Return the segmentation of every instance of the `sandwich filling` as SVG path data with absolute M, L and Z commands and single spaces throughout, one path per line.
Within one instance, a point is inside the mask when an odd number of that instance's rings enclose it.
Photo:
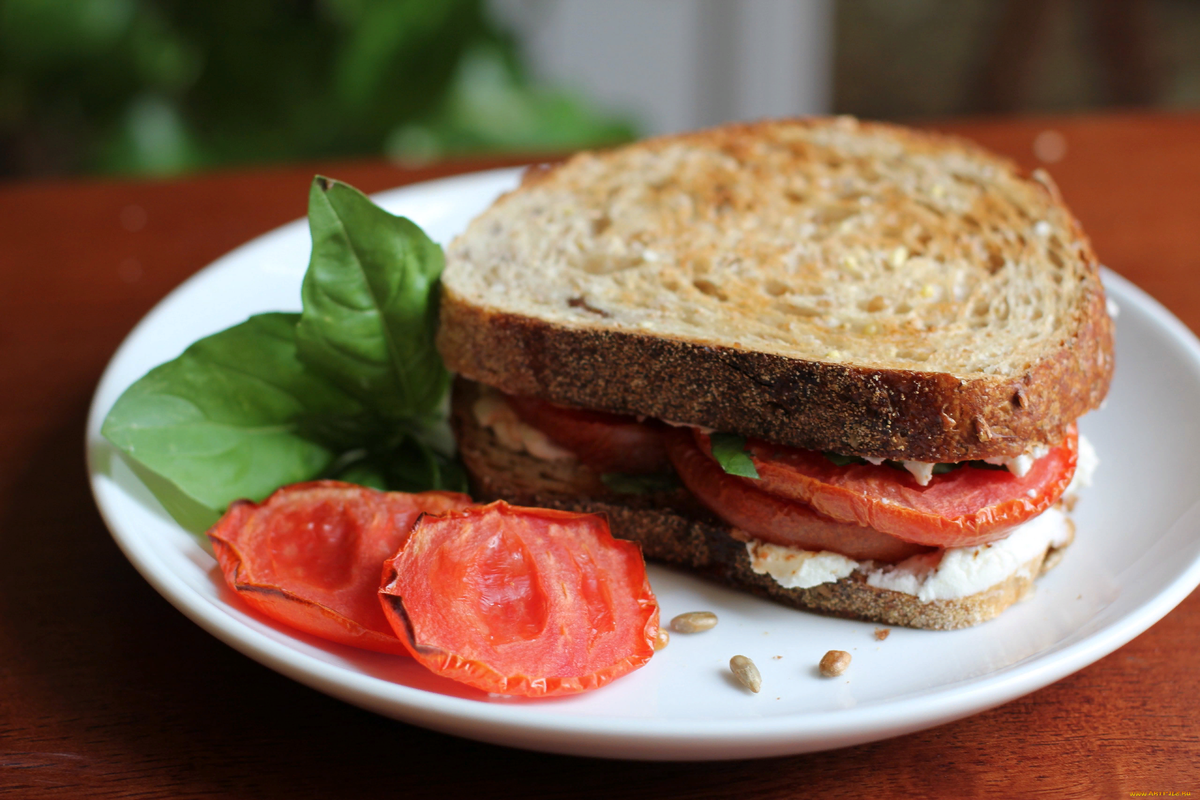
M 745 540 L 753 571 L 769 575 L 784 588 L 809 588 L 860 573 L 868 585 L 914 596 L 923 603 L 974 595 L 1015 575 L 1032 577 L 1046 551 L 1068 545 L 1074 532 L 1066 513 L 1079 487 L 1088 485 L 1097 462 L 1091 445 L 1072 431 L 1063 444 L 1030 452 L 1005 464 L 932 465 L 922 481 L 906 464 L 886 464 L 733 438 L 737 452 L 729 459 L 729 438 L 706 431 L 617 415 L 556 406 L 543 401 L 504 395 L 484 385 L 472 408 L 475 423 L 491 431 L 501 446 L 551 463 L 577 461 L 599 473 L 609 487 L 635 492 L 640 477 L 649 492 L 672 484 L 658 479 L 672 473 L 689 493 L 734 529 L 734 536 Z

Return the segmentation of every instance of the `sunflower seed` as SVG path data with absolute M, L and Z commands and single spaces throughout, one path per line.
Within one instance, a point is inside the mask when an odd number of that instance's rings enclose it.
M 748 657 L 741 655 L 736 655 L 730 659 L 730 668 L 741 684 L 756 694 L 760 691 L 762 682 L 760 673 L 753 661 Z
M 670 624 L 672 629 L 680 633 L 696 633 L 712 629 L 718 623 L 718 618 L 714 613 L 706 611 L 694 611 L 678 615 L 672 619 Z
M 849 667 L 852 658 L 848 652 L 837 650 L 830 650 L 824 655 L 820 661 L 819 666 L 820 673 L 826 677 L 833 677 L 841 674 Z

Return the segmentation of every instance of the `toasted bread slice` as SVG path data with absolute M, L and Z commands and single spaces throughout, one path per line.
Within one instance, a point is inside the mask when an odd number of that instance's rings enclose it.
M 1047 175 L 1022 176 L 1012 164 L 961 140 L 841 118 L 734 125 L 577 156 L 556 167 L 536 170 L 477 219 L 447 249 L 438 346 L 451 370 L 505 390 L 565 404 L 699 425 L 811 449 L 928 462 L 1012 456 L 1061 441 L 1069 424 L 1104 399 L 1113 369 L 1112 332 L 1095 254 Z
M 518 504 L 606 515 L 613 535 L 638 542 L 647 558 L 672 564 L 721 583 L 796 607 L 844 617 L 924 629 L 955 629 L 974 625 L 992 618 L 1032 592 L 1034 579 L 1056 561 L 1061 548 L 1049 547 L 992 587 L 957 599 L 922 601 L 911 594 L 868 585 L 866 570 L 858 570 L 841 579 L 808 588 L 786 588 L 769 575 L 754 571 L 746 544 L 747 538 L 706 510 L 685 489 L 648 494 L 619 494 L 607 488 L 593 471 L 576 460 L 550 461 L 507 447 L 492 430 L 478 424 L 472 407 L 478 396 L 477 385 L 461 380 L 455 383 L 452 418 L 461 456 L 471 478 L 473 498 L 480 501 L 502 499 Z

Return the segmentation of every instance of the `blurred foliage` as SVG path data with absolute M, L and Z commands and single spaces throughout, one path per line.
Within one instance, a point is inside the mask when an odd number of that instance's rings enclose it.
M 510 151 L 542 152 L 622 141 L 634 135 L 629 123 L 599 114 L 578 97 L 532 86 L 522 71 L 515 43 L 485 15 L 483 0 L 0 0 L 0 173 L 9 175 L 81 172 L 166 174 L 223 164 L 380 154 L 404 160 L 426 160 L 453 154 Z

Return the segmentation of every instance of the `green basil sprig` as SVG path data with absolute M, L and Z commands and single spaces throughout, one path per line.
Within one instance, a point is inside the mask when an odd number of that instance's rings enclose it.
M 437 283 L 443 264 L 442 251 L 411 221 L 388 214 L 351 186 L 317 176 L 310 192 L 309 222 L 314 248 L 302 288 L 303 312 L 263 314 L 192 344 L 177 358 L 153 369 L 121 394 L 101 429 L 168 511 L 185 529 L 202 534 L 235 499 L 261 500 L 283 484 L 328 477 L 396 490 L 465 489 L 465 480 L 437 414 L 451 380 L 434 346 Z
M 746 444 L 745 437 L 736 434 L 726 433 L 714 433 L 710 437 L 712 455 L 725 472 L 732 475 L 756 479 L 760 477 L 756 468 L 749 454 L 745 448 Z

